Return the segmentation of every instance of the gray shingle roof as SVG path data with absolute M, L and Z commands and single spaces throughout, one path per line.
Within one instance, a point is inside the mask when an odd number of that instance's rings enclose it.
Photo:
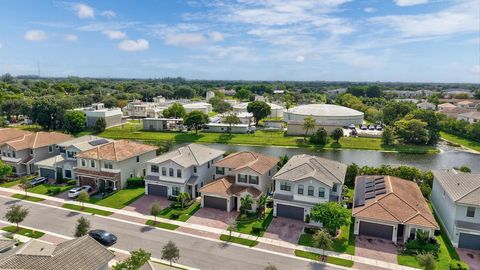
M 185 168 L 192 166 L 198 166 L 204 164 L 209 161 L 215 158 L 223 155 L 224 151 L 216 149 L 202 145 L 193 143 L 186 146 L 184 146 L 159 156 L 147 162 L 157 164 L 170 160 L 176 163 Z
M 476 205 L 480 206 L 480 174 L 472 173 L 465 173 L 454 170 L 439 170 L 437 171 L 433 171 L 434 176 L 436 181 L 438 181 L 445 191 L 455 202 L 467 204 L 472 205 Z
M 11 248 L 15 245 L 16 242 L 17 241 L 5 238 L 4 238 L 0 236 L 0 253 L 5 251 Z
M 97 270 L 107 264 L 114 257 L 113 253 L 104 247 L 96 241 L 87 235 L 83 237 L 64 242 L 56 246 L 36 240 L 31 240 L 14 252 L 7 256 L 0 258 L 0 269 L 17 269 L 28 270 L 32 269 L 43 270 L 59 270 L 70 269 L 93 270 Z
M 345 174 L 346 174 L 347 165 L 339 162 L 315 156 L 303 154 L 304 155 L 296 155 L 290 158 L 290 159 L 273 177 L 273 179 L 278 180 L 299 181 L 311 177 L 331 187 L 336 183 L 344 183 Z

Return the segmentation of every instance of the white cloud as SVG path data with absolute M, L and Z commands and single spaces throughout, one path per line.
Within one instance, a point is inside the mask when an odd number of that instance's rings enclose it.
M 215 31 L 211 31 L 213 32 L 209 32 L 208 34 L 211 39 L 216 42 L 221 41 L 225 40 L 224 39 L 224 35 L 223 37 L 222 33 Z
M 395 4 L 399 6 L 412 6 L 417 5 L 424 4 L 428 3 L 428 0 L 394 0 Z
M 295 60 L 297 62 L 304 62 L 305 58 L 303 55 L 298 55 Z
M 104 11 L 100 14 L 103 16 L 109 18 L 113 18 L 117 16 L 115 15 L 117 15 L 115 11 L 111 10 L 107 10 L 105 11 Z
M 207 41 L 206 37 L 203 34 L 199 33 L 177 33 L 175 34 L 167 34 L 165 38 L 165 40 L 166 44 L 170 45 L 179 46 L 186 46 L 186 47 L 198 45 L 205 44 Z
M 73 34 L 69 34 L 65 36 L 65 40 L 68 41 L 73 41 L 71 42 L 76 41 L 78 40 L 78 36 Z
M 472 66 L 471 71 L 473 74 L 480 75 L 480 64 L 479 64 Z
M 374 13 L 378 10 L 375 8 L 371 7 L 367 7 L 363 9 L 364 12 L 369 13 Z
M 44 31 L 40 30 L 30 30 L 25 33 L 24 36 L 25 39 L 31 41 L 40 41 L 47 40 L 48 38 L 47 34 Z
M 72 6 L 73 10 L 76 12 L 78 17 L 82 19 L 93 18 L 95 17 L 94 13 L 95 13 L 93 8 L 92 7 L 82 3 L 73 3 Z
M 1 50 L 3 46 L 1 42 L 0 44 L 0 48 Z
M 106 30 L 102 31 L 102 34 L 106 35 L 109 39 L 123 39 L 127 38 L 127 36 L 124 32 L 116 30 Z
M 147 40 L 143 39 L 139 39 L 135 40 L 125 40 L 121 41 L 118 45 L 118 47 L 120 50 L 133 52 L 134 51 L 140 51 L 147 50 L 149 47 L 149 43 Z

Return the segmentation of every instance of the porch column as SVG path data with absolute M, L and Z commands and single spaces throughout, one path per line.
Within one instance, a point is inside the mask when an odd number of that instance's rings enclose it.
M 392 240 L 396 245 L 397 243 L 397 235 L 398 225 L 394 225 L 396 226 L 393 226 L 393 231 Z
M 116 186 L 116 182 L 118 181 L 113 181 L 113 190 L 117 190 Z
M 230 198 L 227 198 L 227 212 L 231 212 L 231 203 L 232 203 Z

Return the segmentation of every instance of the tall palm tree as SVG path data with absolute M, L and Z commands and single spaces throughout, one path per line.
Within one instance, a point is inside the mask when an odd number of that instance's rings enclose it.
M 180 192 L 177 198 L 181 203 L 182 205 L 182 210 L 184 209 L 184 205 L 186 201 L 188 201 L 191 197 L 189 193 L 187 192 Z
M 247 209 L 248 210 L 251 210 L 253 202 L 253 199 L 251 195 L 249 194 L 245 195 L 247 196 L 241 198 L 240 202 L 241 206 L 240 209 L 242 214 L 246 214 Z

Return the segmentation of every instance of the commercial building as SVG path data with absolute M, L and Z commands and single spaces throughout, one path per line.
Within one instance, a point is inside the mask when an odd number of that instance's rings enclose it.
M 271 114 L 268 116 L 266 117 L 271 118 L 282 118 L 284 113 L 284 107 L 281 106 L 273 103 L 266 103 L 270 106 L 271 110 Z M 233 105 L 233 108 L 234 112 L 247 112 L 248 102 L 244 102 L 242 103 L 241 103 Z

